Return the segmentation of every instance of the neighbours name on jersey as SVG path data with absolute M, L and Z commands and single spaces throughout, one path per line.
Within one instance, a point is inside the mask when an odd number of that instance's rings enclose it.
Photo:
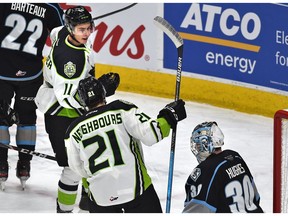
M 227 173 L 230 179 L 231 179 L 243 173 L 245 173 L 245 170 L 240 163 L 238 164 L 227 169 L 226 168 L 226 173 Z
M 81 141 L 83 134 L 86 134 L 98 129 L 101 128 L 108 126 L 112 124 L 116 125 L 117 124 L 121 124 L 122 122 L 121 114 L 119 113 L 115 114 L 109 114 L 101 117 L 92 121 L 86 122 L 88 121 L 83 122 L 73 134 L 72 136 L 78 144 Z
M 39 17 L 45 18 L 45 15 L 46 9 L 42 7 L 29 3 L 11 3 L 11 10 L 19 11 L 28 13 L 34 15 L 35 15 Z

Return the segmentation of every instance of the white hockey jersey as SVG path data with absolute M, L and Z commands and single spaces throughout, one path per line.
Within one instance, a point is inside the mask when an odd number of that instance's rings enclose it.
M 140 195 L 151 185 L 151 181 L 143 160 L 142 149 L 141 143 L 150 146 L 158 142 L 164 138 L 158 121 L 152 119 L 147 115 L 139 110 L 134 104 L 120 100 L 117 100 L 99 108 L 90 111 L 86 114 L 78 118 L 71 124 L 66 133 L 65 139 L 65 143 L 67 151 L 69 167 L 81 176 L 86 178 L 89 183 L 89 188 L 97 204 L 103 206 L 110 206 L 125 203 L 133 200 Z
M 66 27 L 61 26 L 53 29 L 50 36 L 53 43 L 51 50 L 43 68 L 44 82 L 42 86 L 39 89 L 35 99 L 35 102 L 39 110 L 44 113 L 69 117 L 78 117 L 84 111 L 78 110 L 82 107 L 75 97 L 75 94 L 80 80 L 88 76 L 92 66 L 89 61 L 89 57 L 91 53 L 91 42 L 86 42 L 88 43 L 79 47 L 72 45 L 68 40 L 68 32 Z

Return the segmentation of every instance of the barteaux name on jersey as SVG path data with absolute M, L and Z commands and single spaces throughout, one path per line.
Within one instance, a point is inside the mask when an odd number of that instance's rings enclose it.
M 45 15 L 46 9 L 42 7 L 29 3 L 12 3 L 11 6 L 11 10 L 19 11 L 28 13 L 34 15 L 38 16 L 39 17 L 45 18 Z

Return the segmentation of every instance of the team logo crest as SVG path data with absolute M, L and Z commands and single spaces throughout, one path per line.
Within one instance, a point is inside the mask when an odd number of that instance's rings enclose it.
M 64 72 L 70 79 L 76 72 L 76 64 L 73 64 L 70 60 L 68 63 L 64 65 Z
M 18 70 L 18 73 L 17 71 L 16 76 L 25 76 L 27 72 L 25 71 Z
M 198 178 L 201 174 L 201 169 L 199 168 L 195 168 L 190 175 L 191 179 L 195 182 L 196 182 Z

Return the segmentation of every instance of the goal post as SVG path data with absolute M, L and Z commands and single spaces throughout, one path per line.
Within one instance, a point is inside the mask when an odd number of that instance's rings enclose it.
M 274 116 L 274 142 L 273 151 L 274 149 L 273 156 L 273 213 L 287 213 L 288 205 L 288 110 L 278 110 Z

